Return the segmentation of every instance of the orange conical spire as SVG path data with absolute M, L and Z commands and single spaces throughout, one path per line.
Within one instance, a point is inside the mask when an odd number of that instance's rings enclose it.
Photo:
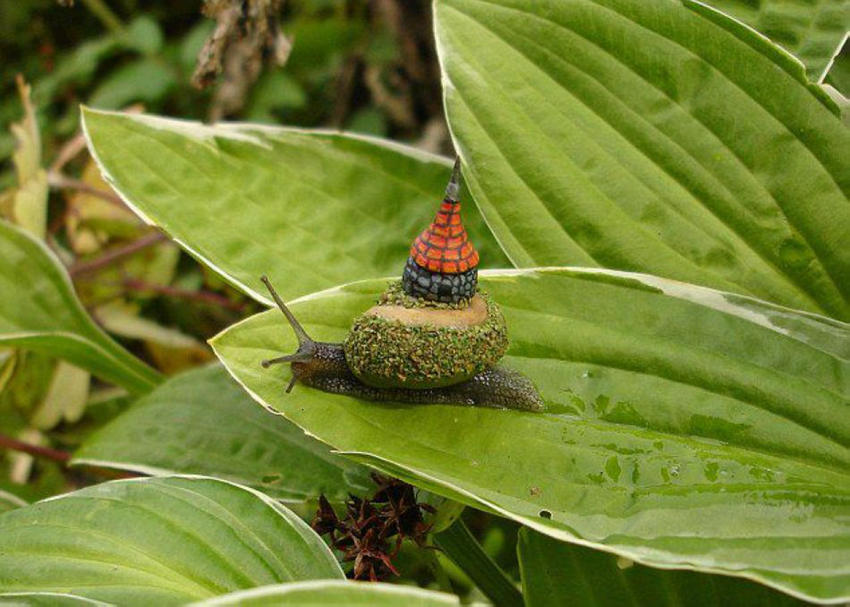
M 452 175 L 446 190 L 446 195 L 434 220 L 413 242 L 403 276 L 403 285 L 406 292 L 414 296 L 438 301 L 455 302 L 474 295 L 477 284 L 478 253 L 469 239 L 461 218 L 461 205 L 459 197 L 460 158 L 455 163 Z

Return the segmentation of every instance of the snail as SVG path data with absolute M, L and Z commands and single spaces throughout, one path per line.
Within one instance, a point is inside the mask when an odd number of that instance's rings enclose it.
M 538 411 L 543 408 L 543 401 L 531 381 L 520 373 L 497 364 L 508 348 L 507 329 L 503 315 L 494 301 L 477 287 L 478 254 L 468 237 L 460 216 L 459 186 L 460 164 L 457 159 L 445 195 L 434 221 L 414 240 L 400 281 L 392 282 L 375 305 L 357 318 L 343 343 L 320 342 L 312 340 L 277 293 L 266 276 L 261 278 L 296 335 L 299 344 L 296 352 L 261 362 L 264 368 L 280 363 L 291 363 L 292 377 L 286 391 L 290 392 L 296 382 L 328 392 L 370 400 L 422 404 L 459 404 Z

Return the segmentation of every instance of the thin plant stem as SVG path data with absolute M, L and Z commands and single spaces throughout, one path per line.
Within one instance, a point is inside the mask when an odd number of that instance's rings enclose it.
M 22 452 L 34 456 L 46 458 L 60 463 L 65 464 L 70 460 L 71 456 L 68 452 L 29 443 L 1 434 L 0 435 L 0 447 L 15 451 Z
M 69 274 L 73 277 L 96 271 L 113 263 L 125 257 L 133 254 L 145 248 L 166 240 L 165 235 L 160 232 L 151 232 L 126 245 L 108 250 L 107 252 L 97 258 L 82 262 L 75 263 L 69 267 Z
M 79 133 L 63 144 L 50 167 L 49 172 L 54 173 L 60 173 L 64 166 L 84 150 L 86 149 L 86 143 L 85 138 L 82 133 Z
M 67 467 L 72 458 L 72 454 L 66 451 L 56 449 L 28 443 L 0 433 L 0 448 L 4 448 L 9 450 L 28 454 L 30 456 L 48 459 Z M 131 478 L 141 477 L 145 475 L 129 471 L 119 470 L 97 466 L 86 466 L 87 471 L 98 476 L 110 479 Z
M 522 595 L 515 585 L 502 570 L 486 553 L 460 518 L 446 529 L 433 536 L 434 542 L 478 587 L 497 607 L 522 607 L 524 603 Z
M 71 189 L 83 192 L 100 198 L 118 206 L 125 208 L 123 201 L 113 192 L 95 187 L 83 181 L 66 176 L 58 172 L 50 171 L 48 174 L 48 185 L 53 188 L 58 189 Z
M 135 291 L 148 291 L 168 296 L 195 301 L 207 303 L 238 311 L 244 309 L 244 303 L 232 301 L 223 295 L 207 291 L 197 291 L 182 289 L 176 287 L 149 283 L 136 279 L 127 278 L 121 283 L 125 288 Z
M 120 34 L 124 32 L 124 24 L 103 0 L 82 0 L 82 2 L 93 15 L 98 18 L 107 29 L 116 34 Z

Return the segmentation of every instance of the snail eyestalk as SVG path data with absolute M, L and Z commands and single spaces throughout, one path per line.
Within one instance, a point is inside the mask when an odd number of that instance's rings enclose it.
M 267 368 L 275 364 L 297 362 L 304 360 L 302 356 L 297 353 L 293 354 L 287 355 L 261 361 L 262 368 Z
M 261 361 L 262 368 L 267 368 L 275 364 L 284 363 L 288 363 L 309 362 L 315 353 L 316 347 L 316 342 L 312 340 L 282 300 L 270 282 L 267 276 L 263 275 L 260 280 L 265 284 L 277 306 L 285 316 L 293 330 L 299 343 L 299 347 L 295 353 Z M 291 391 L 294 381 L 288 387 L 287 392 Z
M 266 275 L 262 275 L 261 280 L 266 286 L 278 307 L 287 319 L 294 332 L 295 333 L 300 345 L 313 341 L 306 332 L 282 300 L 270 282 Z

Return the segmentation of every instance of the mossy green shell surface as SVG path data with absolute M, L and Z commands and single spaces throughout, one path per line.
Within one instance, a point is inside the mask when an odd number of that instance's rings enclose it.
M 502 358 L 508 347 L 507 329 L 503 315 L 496 304 L 484 293 L 479 293 L 487 305 L 487 318 L 483 323 L 463 328 L 422 325 L 406 325 L 396 320 L 388 320 L 377 316 L 363 315 L 356 320 L 343 345 L 347 364 L 356 377 L 365 384 L 380 388 L 399 387 L 413 389 L 437 388 L 460 383 L 491 367 Z M 396 290 L 391 287 L 389 292 L 394 296 L 382 298 L 381 305 L 399 304 Z

